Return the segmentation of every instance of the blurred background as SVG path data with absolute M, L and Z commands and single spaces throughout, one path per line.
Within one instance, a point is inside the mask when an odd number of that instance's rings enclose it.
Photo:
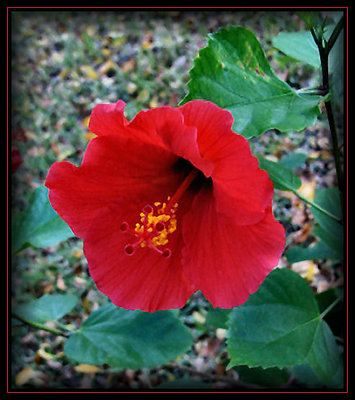
M 272 40 L 280 31 L 297 31 L 306 29 L 304 22 L 294 12 L 200 11 L 119 11 L 113 12 L 84 11 L 80 12 L 11 12 L 11 135 L 12 153 L 11 200 L 12 214 L 27 209 L 32 192 L 44 183 L 49 168 L 55 161 L 66 160 L 79 165 L 88 142 L 94 135 L 87 129 L 90 113 L 96 104 L 115 102 L 120 99 L 127 103 L 125 114 L 129 120 L 140 110 L 165 105 L 176 107 L 187 92 L 188 73 L 199 50 L 207 44 L 207 35 L 229 25 L 241 25 L 253 31 L 259 40 L 276 74 L 296 89 L 319 85 L 320 71 L 305 63 L 294 61 L 273 47 Z M 198 291 L 181 311 L 181 318 L 192 330 L 195 340 L 193 348 L 170 366 L 158 366 L 151 370 L 116 370 L 110 367 L 87 369 L 69 361 L 63 354 L 63 338 L 44 331 L 31 329 L 18 322 L 14 324 L 12 335 L 12 379 L 14 387 L 47 388 L 93 388 L 134 389 L 167 386 L 176 380 L 195 378 L 201 387 L 213 388 L 278 387 L 298 387 L 288 371 L 278 370 L 267 377 L 260 371 L 250 377 L 250 371 L 236 368 L 226 371 L 225 332 L 220 321 L 206 320 L 206 313 L 210 306 Z M 72 238 L 58 245 L 37 249 L 29 246 L 12 257 L 12 302 L 16 305 L 49 293 L 74 293 L 80 295 L 81 302 L 64 320 L 75 328 L 94 310 L 108 300 L 96 290 L 89 276 L 81 240 Z M 284 133 L 272 130 L 250 141 L 253 151 L 278 160 L 296 149 L 305 153 L 304 161 L 293 169 L 303 181 L 300 191 L 311 198 L 316 187 L 330 187 L 335 185 L 335 168 L 329 148 L 327 119 L 322 115 L 317 123 L 300 134 L 296 132 Z M 288 244 L 312 243 L 311 216 L 307 206 L 295 196 L 285 192 L 275 197 L 275 215 L 285 227 Z M 307 279 L 315 293 L 341 283 L 341 275 L 330 259 L 293 263 L 290 267 Z M 287 260 L 283 257 L 280 264 L 286 266 Z M 338 109 L 337 120 L 343 121 Z

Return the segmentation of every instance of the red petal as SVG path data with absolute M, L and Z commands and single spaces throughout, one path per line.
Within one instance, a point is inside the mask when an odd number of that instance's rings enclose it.
M 185 244 L 183 251 L 183 262 L 192 280 L 214 307 L 233 308 L 245 302 L 251 293 L 255 292 L 268 273 L 277 265 L 282 254 L 285 242 L 283 227 L 274 219 L 271 208 L 267 208 L 263 219 L 254 225 L 240 226 L 232 219 L 217 212 L 216 203 L 211 190 L 204 189 L 196 196 L 189 212 L 184 216 L 183 225 L 183 236 Z
M 129 129 L 132 135 L 138 135 L 142 140 L 156 144 L 168 149 L 173 153 L 191 162 L 194 166 L 200 170 L 208 177 L 211 175 L 213 168 L 212 162 L 202 157 L 197 142 L 197 137 L 196 128 L 192 126 L 187 126 L 184 122 L 184 118 L 179 109 L 175 109 L 170 107 L 161 107 L 145 111 L 139 112 L 129 125 Z
M 128 122 L 123 113 L 125 106 L 125 102 L 120 100 L 116 103 L 112 104 L 99 104 L 95 106 L 91 114 L 88 128 L 92 132 L 100 136 L 104 136 L 113 134 L 114 135 L 121 132 L 124 127 Z
M 133 255 L 129 256 L 123 251 L 126 245 L 135 241 L 134 234 L 120 231 L 121 222 L 127 222 L 134 227 L 139 218 L 139 212 L 143 204 L 121 203 L 111 204 L 111 205 L 96 216 L 84 240 L 84 252 L 88 261 L 90 273 L 98 288 L 118 306 L 127 309 L 138 309 L 152 312 L 158 310 L 181 308 L 195 289 L 183 270 L 181 262 L 181 252 L 183 244 L 181 233 L 179 229 L 170 236 L 168 246 L 172 253 L 170 257 L 166 259 L 148 247 L 138 247 Z
M 258 168 L 258 161 L 251 153 L 248 141 L 242 136 L 235 133 L 231 130 L 233 118 L 230 113 L 207 101 L 197 100 L 185 104 L 180 108 L 184 116 L 186 124 L 196 126 L 198 130 L 198 135 L 197 139 L 200 151 L 203 157 L 213 163 L 213 171 L 212 176 L 218 211 L 230 215 L 241 225 L 254 223 L 262 219 L 266 208 L 272 199 L 273 191 L 273 186 L 266 172 Z
M 69 225 L 77 236 L 83 237 L 94 215 L 105 206 L 121 198 L 128 198 L 132 201 L 143 196 L 147 198 L 172 194 L 183 178 L 172 167 L 178 158 L 159 147 L 148 144 L 141 143 L 126 136 L 116 135 L 102 137 L 98 137 L 90 141 L 81 166 L 76 167 L 67 162 L 58 162 L 53 164 L 47 176 L 46 185 L 49 189 L 49 196 L 52 206 Z

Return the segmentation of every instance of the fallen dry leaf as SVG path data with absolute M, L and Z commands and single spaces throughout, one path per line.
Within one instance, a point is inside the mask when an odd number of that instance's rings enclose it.
M 87 373 L 92 374 L 96 373 L 100 371 L 100 369 L 99 367 L 95 365 L 85 364 L 80 364 L 74 367 L 75 371 L 83 373 Z
M 298 273 L 309 282 L 312 282 L 319 271 L 318 266 L 311 260 L 305 260 L 303 261 L 297 262 L 292 264 L 291 266 L 292 270 Z
M 43 374 L 39 371 L 34 370 L 32 367 L 28 366 L 24 368 L 16 375 L 15 379 L 15 383 L 17 386 L 21 386 L 26 384 L 27 383 L 31 380 L 35 381 L 38 384 L 43 383 L 42 376 L 43 378 Z
M 314 194 L 316 185 L 316 181 L 314 180 L 310 181 L 308 180 L 302 179 L 302 183 L 300 187 L 297 191 L 306 198 L 311 201 L 314 201 Z

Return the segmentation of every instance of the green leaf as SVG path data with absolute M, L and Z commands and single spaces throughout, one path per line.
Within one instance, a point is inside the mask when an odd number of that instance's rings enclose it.
M 318 226 L 313 232 L 327 245 L 336 252 L 338 259 L 343 259 L 343 238 L 344 234 L 343 225 L 313 207 L 311 209 L 314 218 Z M 331 188 L 320 188 L 315 190 L 315 195 L 314 202 L 322 207 L 340 219 L 342 218 L 341 201 L 339 190 L 335 187 Z
M 323 384 L 322 383 L 313 370 L 307 363 L 302 363 L 304 364 L 297 365 L 292 368 L 292 372 L 297 382 L 312 388 L 318 388 L 323 386 Z
M 306 362 L 310 364 L 318 377 L 325 383 L 339 367 L 340 357 L 334 337 L 326 324 L 321 318 L 317 304 L 311 289 L 306 281 L 296 273 L 287 269 L 275 269 L 267 277 L 260 287 L 258 291 L 250 296 L 247 302 L 233 310 L 229 319 L 229 330 L 227 336 L 227 350 L 231 359 L 228 367 L 243 365 L 266 368 L 275 367 L 281 368 L 297 365 Z M 322 345 L 326 345 L 326 350 L 316 354 Z
M 17 315 L 29 321 L 37 323 L 42 323 L 59 319 L 68 313 L 74 308 L 78 301 L 76 296 L 69 294 L 47 294 L 26 304 L 19 305 L 13 308 L 13 312 Z
M 320 25 L 324 24 L 324 20 L 322 16 L 319 12 L 305 11 L 307 12 L 297 12 L 298 16 L 305 21 L 308 27 L 308 28 L 312 28 L 318 25 Z
M 296 60 L 303 61 L 316 68 L 320 68 L 321 64 L 318 47 L 317 46 L 310 31 L 298 31 L 296 32 L 281 32 L 272 39 L 273 46 L 288 56 Z M 323 36 L 328 41 L 335 27 L 335 23 L 324 27 Z
M 334 337 L 327 323 L 323 320 L 321 320 L 317 327 L 315 334 L 314 341 L 306 360 L 322 383 L 327 383 L 337 374 L 339 369 L 341 369 L 340 354 Z
M 74 234 L 68 226 L 58 215 L 53 209 L 48 199 L 48 189 L 43 186 L 39 186 L 34 192 L 31 198 L 29 208 L 23 212 L 13 215 L 12 222 L 12 253 L 15 253 L 31 245 L 38 248 L 51 246 L 74 236 Z
M 189 92 L 181 102 L 182 104 L 194 99 L 201 99 L 208 100 L 231 112 L 234 118 L 233 129 L 247 138 L 260 135 L 267 130 L 273 128 L 283 131 L 295 130 L 299 131 L 314 124 L 320 112 L 318 107 L 321 97 L 307 94 L 298 94 L 285 82 L 281 80 L 274 74 L 256 37 L 251 31 L 239 26 L 232 26 L 209 35 L 208 46 L 201 50 L 198 57 L 194 60 L 194 66 L 189 73 L 191 78 L 188 85 Z
M 317 46 L 314 40 L 310 31 L 300 31 L 296 32 L 281 32 L 271 40 L 274 47 L 281 51 L 285 54 L 297 60 L 305 62 L 311 65 L 316 68 L 320 68 L 320 58 Z
M 305 153 L 298 152 L 294 152 L 286 155 L 282 157 L 279 161 L 280 164 L 285 167 L 291 169 L 303 166 L 307 159 L 308 155 Z
M 259 167 L 267 171 L 271 180 L 273 181 L 275 189 L 284 190 L 297 190 L 301 185 L 301 180 L 298 176 L 294 174 L 290 168 L 288 168 L 277 162 L 271 161 L 258 155 Z
M 189 331 L 171 311 L 158 311 L 153 313 L 125 310 L 117 307 L 110 303 L 91 313 L 81 326 L 80 330 L 73 334 L 67 341 L 64 348 L 65 355 L 78 362 L 99 365 L 104 363 L 121 368 L 129 368 L 136 369 L 144 367 L 151 368 L 155 366 L 169 362 L 189 349 L 192 344 L 192 337 Z
M 295 246 L 291 248 L 285 253 L 288 263 L 290 264 L 305 260 L 324 259 L 333 259 L 338 260 L 339 258 L 338 254 L 330 247 L 322 241 L 318 241 L 315 245 L 306 247 L 299 246 Z
M 207 324 L 217 329 L 217 328 L 221 328 L 226 329 L 227 327 L 227 322 L 231 311 L 230 309 L 214 308 L 209 310 L 206 316 L 206 324 Z

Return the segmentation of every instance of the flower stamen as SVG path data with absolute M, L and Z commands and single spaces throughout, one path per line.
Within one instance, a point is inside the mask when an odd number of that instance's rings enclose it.
M 167 209 L 167 203 L 155 202 L 154 206 L 148 205 L 144 206 L 140 215 L 140 221 L 136 223 L 134 229 L 131 229 L 126 221 L 122 222 L 119 229 L 123 232 L 129 232 L 135 235 L 137 239 L 136 243 L 126 245 L 124 250 L 127 255 L 133 255 L 135 251 L 138 247 L 148 247 L 156 251 L 165 258 L 170 257 L 171 253 L 170 249 L 164 247 L 169 241 L 168 236 L 174 232 L 175 232 L 177 226 L 176 213 L 178 205 L 176 202 L 170 209 Z M 166 200 L 169 201 L 170 197 Z
M 177 228 L 176 212 L 178 207 L 178 201 L 198 174 L 198 170 L 193 169 L 186 177 L 172 197 L 168 196 L 167 201 L 162 203 L 157 201 L 152 205 L 148 204 L 143 207 L 139 215 L 140 219 L 132 230 L 127 222 L 123 221 L 120 226 L 120 231 L 133 234 L 137 240 L 132 244 L 127 244 L 124 248 L 125 253 L 130 256 L 133 255 L 138 247 L 147 247 L 157 252 L 165 258 L 169 258 L 172 253 L 170 249 L 166 247 L 169 241 L 169 236 L 175 232 Z

